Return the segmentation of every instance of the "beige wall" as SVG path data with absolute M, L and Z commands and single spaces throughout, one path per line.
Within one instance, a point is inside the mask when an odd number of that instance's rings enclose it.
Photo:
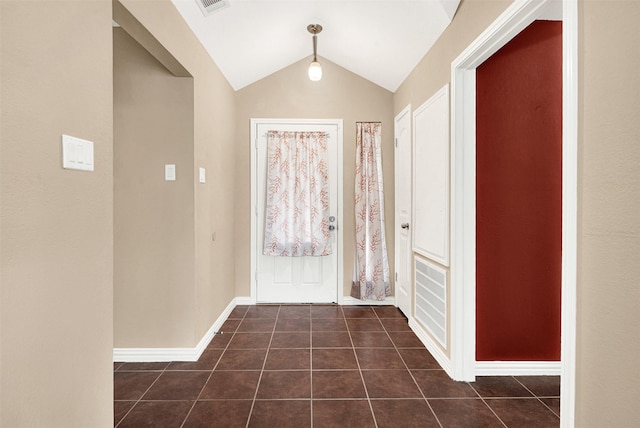
M 511 4 L 511 0 L 463 0 L 453 20 L 434 45 L 418 64 L 397 90 L 394 95 L 394 114 L 397 114 L 410 103 L 414 111 L 443 86 L 450 82 L 451 64 L 456 57 L 473 41 Z
M 113 425 L 112 326 L 113 235 L 112 164 L 112 55 L 111 0 L 86 2 L 70 1 L 1 1 L 0 46 L 1 68 L 1 181 L 0 212 L 2 225 L 0 266 L 2 282 L 0 307 L 1 323 L 2 363 L 1 427 L 108 427 Z M 61 166 L 61 137 L 63 133 L 94 141 L 95 172 L 63 170 Z
M 320 59 L 323 69 L 323 79 L 318 82 L 311 82 L 306 75 L 310 58 L 298 62 L 237 92 L 237 108 L 236 207 L 237 220 L 236 233 L 236 296 L 250 296 L 251 287 L 250 256 L 251 252 L 250 219 L 251 210 L 250 189 L 250 157 L 250 118 L 296 118 L 315 119 L 320 118 L 343 119 L 344 131 L 343 165 L 344 185 L 343 191 L 344 275 L 344 296 L 349 295 L 353 268 L 354 236 L 355 125 L 356 121 L 382 121 L 382 152 L 385 196 L 386 236 L 391 268 L 393 273 L 394 238 L 393 231 L 394 217 L 393 136 L 392 93 L 324 59 Z
M 113 102 L 112 1 L 40 1 L 0 1 L 1 109 L 1 214 L 0 267 L 1 384 L 0 427 L 36 426 L 59 427 L 80 426 L 113 426 L 113 387 L 112 364 L 113 336 Z M 181 315 L 193 318 L 186 334 L 178 340 L 193 347 L 234 297 L 234 187 L 233 183 L 235 119 L 234 92 L 168 0 L 151 2 L 125 1 L 135 20 L 139 20 L 193 76 L 193 154 L 185 170 L 207 167 L 207 185 L 197 185 L 191 172 L 192 216 L 191 245 L 192 283 L 183 285 L 194 304 L 184 308 Z M 60 137 L 63 132 L 95 142 L 95 173 L 62 170 Z M 149 296 L 149 305 L 160 304 L 164 297 Z M 217 232 L 217 241 L 211 241 L 212 232 Z
M 394 115 L 398 114 L 410 103 L 413 112 L 446 84 L 450 83 L 451 63 L 511 4 L 510 0 L 493 1 L 479 0 L 463 0 L 451 24 L 444 32 L 434 45 L 400 86 L 394 95 Z M 450 355 L 450 349 L 443 349 L 446 355 Z M 447 321 L 449 327 L 451 322 Z M 452 312 L 448 310 L 448 315 Z M 446 334 L 450 334 L 450 329 Z
M 148 52 L 121 28 L 114 28 L 114 299 L 114 344 L 115 348 L 138 347 L 192 347 L 195 339 L 194 248 L 193 78 L 174 76 Z M 176 181 L 164 181 L 164 164 L 176 164 Z
M 157 331 L 150 333 L 163 343 L 154 342 L 155 346 L 168 347 L 177 346 L 178 341 L 187 347 L 194 347 L 235 296 L 234 244 L 234 171 L 235 147 L 233 143 L 235 134 L 235 103 L 233 90 L 184 21 L 170 0 L 152 1 L 123 0 L 115 5 L 116 20 L 122 19 L 121 25 L 130 33 L 135 33 L 144 47 L 151 46 L 155 54 L 158 46 L 173 58 L 173 63 L 184 68 L 193 78 L 193 145 L 189 150 L 192 164 L 184 169 L 184 179 L 191 183 L 191 209 L 193 213 L 192 246 L 193 278 L 185 277 L 180 295 L 184 299 L 174 316 L 189 323 L 180 327 L 180 331 L 193 331 L 186 337 L 174 330 L 174 337 L 168 337 Z M 204 185 L 197 182 L 197 169 L 204 166 L 207 174 L 207 181 Z M 165 298 L 151 294 L 148 306 L 161 304 Z M 132 22 L 131 17 L 142 25 L 145 31 L 129 31 L 137 22 Z M 147 346 L 128 341 L 127 346 Z M 117 299 L 114 304 L 117 310 L 123 302 Z M 211 239 L 215 232 L 216 240 Z
M 579 155 L 579 237 L 577 365 L 576 427 L 636 427 L 640 418 L 638 400 L 640 396 L 640 262 L 640 74 L 640 59 L 638 23 L 640 19 L 640 2 L 631 1 L 581 1 L 579 5 L 579 60 L 580 64 Z

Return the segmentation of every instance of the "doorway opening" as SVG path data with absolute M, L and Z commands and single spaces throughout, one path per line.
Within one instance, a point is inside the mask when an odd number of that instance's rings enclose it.
M 475 73 L 477 67 L 536 19 L 551 19 L 555 16 L 563 20 L 562 42 L 563 46 L 562 133 L 562 216 L 561 319 L 561 426 L 573 426 L 575 401 L 576 289 L 577 253 L 577 91 L 577 1 L 556 2 L 551 0 L 521 0 L 515 2 L 477 39 L 452 63 L 452 212 L 452 296 L 451 345 L 452 377 L 458 380 L 474 381 L 476 373 L 475 343 L 476 325 L 476 304 L 475 228 L 476 208 L 475 193 L 476 189 L 475 176 L 476 149 L 475 144 L 476 119 L 475 104 Z
M 562 21 L 536 20 L 476 69 L 476 375 L 499 373 L 501 361 L 520 362 L 520 371 L 533 370 L 551 375 L 559 374 L 560 342 L 562 179 Z M 511 373 L 512 365 L 503 371 Z
M 133 348 L 159 348 L 179 345 L 179 337 L 189 337 L 193 327 L 185 320 L 183 308 L 189 307 L 193 292 L 185 285 L 194 283 L 194 188 L 192 179 L 194 170 L 194 80 L 184 69 L 178 75 L 154 56 L 132 25 L 113 28 L 113 97 L 114 239 L 114 354 L 119 362 L 132 357 L 127 350 Z M 163 177 L 162 173 L 168 163 L 173 166 L 174 175 L 172 180 Z

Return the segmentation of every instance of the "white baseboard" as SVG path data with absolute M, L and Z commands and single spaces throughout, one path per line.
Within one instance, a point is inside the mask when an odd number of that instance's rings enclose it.
M 362 300 L 354 298 L 350 296 L 343 296 L 338 298 L 338 304 L 341 305 L 391 305 L 395 306 L 395 297 L 393 296 L 386 297 L 386 299 L 382 301 L 372 300 Z M 236 305 L 256 305 L 256 300 L 251 297 L 236 297 L 235 301 Z
M 481 361 L 477 361 L 475 365 L 475 376 L 555 376 L 561 374 L 561 361 L 491 361 L 487 362 Z M 437 343 L 415 319 L 409 318 L 409 326 L 414 332 L 432 355 L 449 376 L 454 380 L 452 364 L 449 358 Z
M 249 296 L 247 297 L 236 297 L 235 300 L 236 305 L 254 305 L 256 304 L 256 300 L 253 298 Z
M 250 297 L 236 297 L 229 304 L 212 325 L 194 348 L 114 348 L 113 353 L 113 362 L 159 362 L 182 361 L 197 361 L 215 335 L 219 330 L 234 308 L 239 305 L 255 305 L 255 300 Z M 388 297 L 383 301 L 378 301 L 370 300 L 364 301 L 348 296 L 344 296 L 340 304 L 345 305 L 395 305 L 395 297 Z
M 158 362 L 181 361 L 197 361 L 217 332 L 220 331 L 221 327 L 237 304 L 237 298 L 232 300 L 229 304 L 204 335 L 196 346 L 192 348 L 114 348 L 113 353 L 113 362 Z
M 553 376 L 561 374 L 561 361 L 553 361 L 549 362 L 545 361 L 477 361 L 475 365 L 475 372 L 476 376 Z
M 416 335 L 439 364 L 452 379 L 454 379 L 453 372 L 453 368 L 450 359 L 438 344 L 422 326 L 422 325 L 412 317 L 409 320 L 409 326 Z
M 158 362 L 181 361 L 197 361 L 198 355 L 196 357 L 195 348 L 114 348 L 113 353 L 113 362 Z
M 393 296 L 386 297 L 386 299 L 381 301 L 373 300 L 362 300 L 349 296 L 344 296 L 339 300 L 338 304 L 343 305 L 391 305 L 395 306 L 395 297 Z

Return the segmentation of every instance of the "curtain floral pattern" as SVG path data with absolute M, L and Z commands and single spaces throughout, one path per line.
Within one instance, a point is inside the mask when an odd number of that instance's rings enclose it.
M 356 251 L 351 296 L 363 300 L 369 299 L 382 300 L 391 294 L 389 275 L 389 269 L 385 236 L 383 179 L 382 172 L 381 147 L 381 123 L 362 123 L 358 122 L 356 130 L 356 167 L 355 190 L 355 227 Z
M 267 168 L 265 225 L 263 255 L 289 257 L 310 256 L 326 256 L 332 253 L 329 226 L 329 185 L 327 155 L 327 132 L 302 132 L 268 131 L 267 148 Z

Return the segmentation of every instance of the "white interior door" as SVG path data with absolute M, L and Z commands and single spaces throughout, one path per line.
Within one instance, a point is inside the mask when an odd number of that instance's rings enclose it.
M 342 134 L 341 126 L 337 122 L 289 121 L 279 121 L 258 122 L 255 126 L 256 153 L 255 158 L 256 178 L 255 205 L 256 225 L 255 229 L 256 299 L 257 303 L 326 303 L 337 302 L 338 290 L 338 264 L 341 257 L 341 250 L 337 230 L 340 225 L 338 157 L 338 148 L 341 144 Z M 331 240 L 332 252 L 329 256 L 315 257 L 280 257 L 263 255 L 265 212 L 267 149 L 267 134 L 269 130 L 282 131 L 325 131 L 328 135 L 328 161 L 330 202 Z
M 412 246 L 410 229 L 411 225 L 412 202 L 411 198 L 412 192 L 412 164 L 411 123 L 411 109 L 408 105 L 395 119 L 394 123 L 395 143 L 395 195 L 396 205 L 395 209 L 396 263 L 397 275 L 395 285 L 396 305 L 407 317 L 411 317 L 412 297 L 412 263 L 411 250 Z

